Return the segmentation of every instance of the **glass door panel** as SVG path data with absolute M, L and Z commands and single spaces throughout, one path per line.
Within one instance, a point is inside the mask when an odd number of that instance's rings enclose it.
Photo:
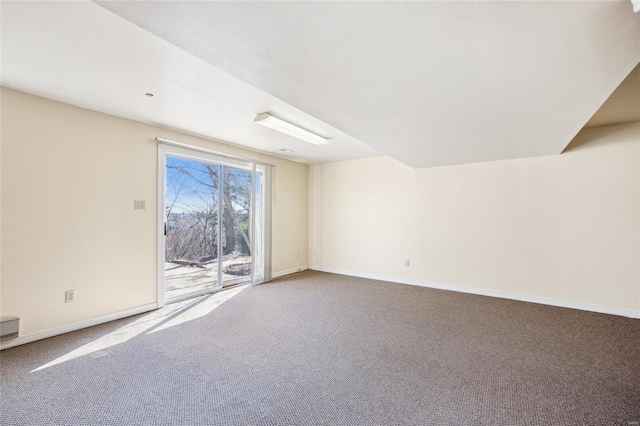
M 251 229 L 252 221 L 251 217 L 252 207 L 252 171 L 223 166 L 221 183 L 222 187 L 223 210 L 221 223 L 222 283 L 223 287 L 251 281 L 253 248 L 251 240 L 252 233 Z
M 165 300 L 178 299 L 220 288 L 218 262 L 220 193 L 219 189 L 221 166 L 182 158 L 166 156 L 165 272 Z

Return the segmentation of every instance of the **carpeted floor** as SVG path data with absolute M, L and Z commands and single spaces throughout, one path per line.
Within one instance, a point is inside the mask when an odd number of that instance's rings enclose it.
M 633 425 L 640 421 L 640 320 L 309 271 L 257 286 L 242 288 L 168 306 L 164 309 L 11 349 L 1 351 L 1 425 L 385 425 Z

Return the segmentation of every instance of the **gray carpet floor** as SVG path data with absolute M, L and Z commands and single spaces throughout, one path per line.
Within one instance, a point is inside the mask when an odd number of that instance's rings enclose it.
M 212 295 L 168 306 L 160 310 L 2 351 L 1 355 L 1 425 L 471 425 L 633 425 L 640 421 L 640 320 L 527 303 L 308 271 L 239 291 L 221 305 Z

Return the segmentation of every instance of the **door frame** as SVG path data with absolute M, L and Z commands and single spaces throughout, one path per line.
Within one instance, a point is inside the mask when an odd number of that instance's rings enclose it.
M 157 233 L 157 308 L 164 307 L 166 298 L 165 285 L 165 222 L 166 200 L 166 156 L 172 156 L 200 162 L 204 161 L 221 166 L 245 170 L 252 172 L 252 201 L 251 205 L 253 222 L 256 218 L 255 205 L 255 162 L 233 158 L 222 154 L 218 155 L 214 152 L 197 147 L 183 147 L 172 144 L 158 143 L 158 178 L 157 207 L 157 221 L 156 225 Z M 254 271 L 256 247 L 251 247 L 252 255 L 252 261 L 251 282 L 243 283 L 237 285 L 246 285 L 255 283 L 256 271 Z M 221 289 L 207 290 L 191 294 L 184 299 L 196 297 L 225 289 L 220 281 Z M 254 234 L 255 223 L 250 231 Z M 264 244 L 264 236 L 259 240 Z M 251 242 L 254 246 L 255 235 Z M 259 216 L 264 221 L 262 212 Z M 219 260 L 219 269 L 222 264 Z M 220 273 L 217 278 L 221 278 Z

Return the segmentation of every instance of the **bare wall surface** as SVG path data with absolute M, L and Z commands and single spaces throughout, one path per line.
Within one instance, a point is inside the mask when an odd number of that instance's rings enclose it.
M 269 161 L 276 164 L 276 203 L 273 208 L 273 269 L 276 273 L 307 265 L 308 181 L 308 166 L 76 107 L 8 89 L 1 88 L 2 142 L 1 173 L 2 234 L 1 313 L 21 316 L 21 336 L 156 302 L 157 282 L 157 146 L 154 137 L 161 136 L 222 152 Z M 76 289 L 76 302 L 64 304 L 64 291 Z M 146 210 L 133 210 L 133 199 L 146 200 Z
M 320 269 L 344 271 L 361 275 L 391 277 L 399 281 L 441 284 L 551 300 L 640 313 L 640 122 L 582 130 L 563 155 L 414 170 L 389 157 L 381 157 L 311 166 L 310 175 L 310 266 Z
M 638 64 L 630 74 L 625 79 L 591 118 L 584 127 L 591 127 L 614 124 L 619 124 L 629 122 L 640 121 L 640 64 Z

